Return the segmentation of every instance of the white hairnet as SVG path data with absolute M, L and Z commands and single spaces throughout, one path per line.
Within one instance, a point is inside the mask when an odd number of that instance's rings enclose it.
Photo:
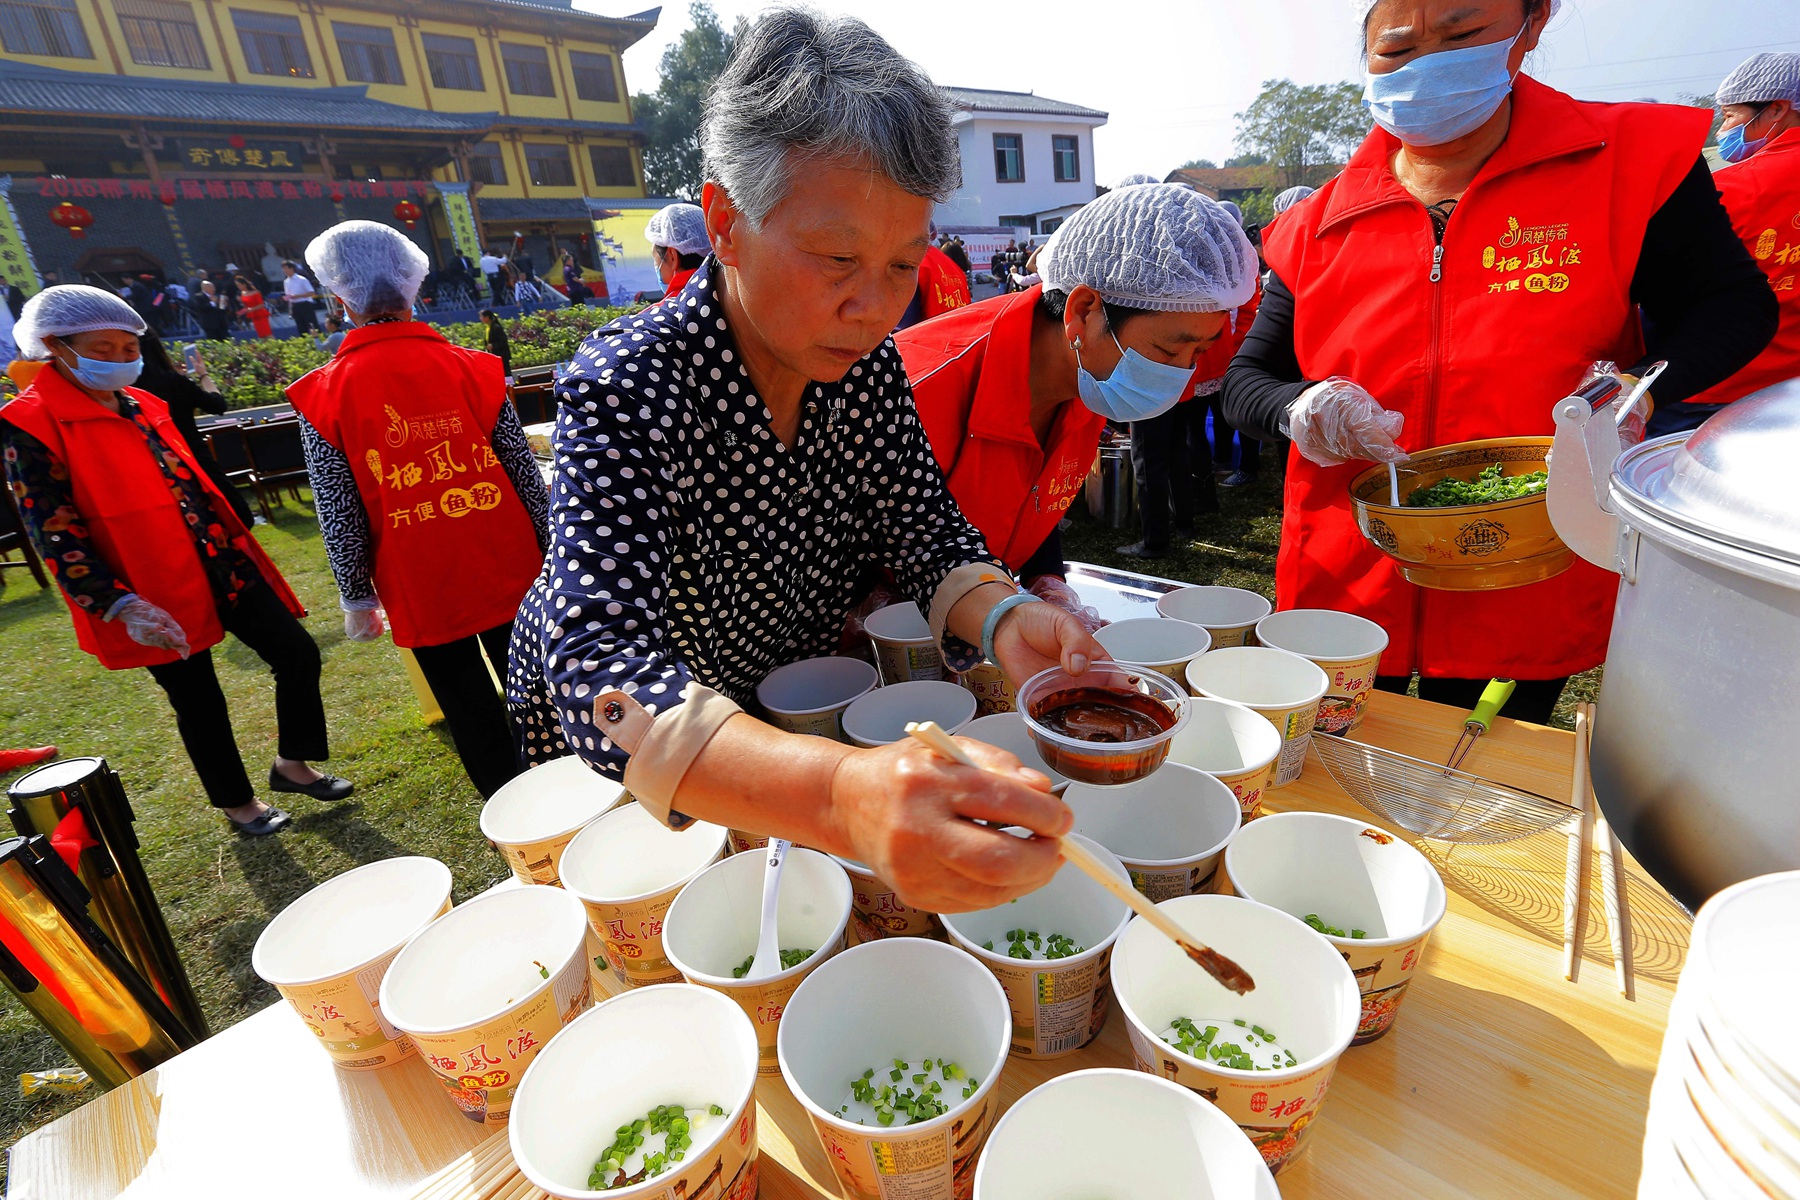
M 319 283 L 357 313 L 386 313 L 410 310 L 429 267 L 428 257 L 414 242 L 387 225 L 365 220 L 352 220 L 335 225 L 317 236 L 308 246 L 304 258 L 316 273 Z
M 1719 106 L 1734 104 L 1760 104 L 1786 99 L 1800 106 L 1800 54 L 1767 52 L 1757 54 L 1748 59 L 1727 76 L 1715 92 L 1714 103 Z
M 1219 200 L 1219 205 L 1227 211 L 1240 227 L 1244 224 L 1244 218 L 1242 210 L 1236 203 L 1228 200 Z
M 12 335 L 22 357 L 29 359 L 46 359 L 52 355 L 42 339 L 47 336 L 64 337 L 101 330 L 124 330 L 139 335 L 147 329 L 144 321 L 121 297 L 91 285 L 55 285 L 41 290 L 26 301 Z
M 1110 186 L 1110 191 L 1129 186 L 1160 183 L 1163 181 L 1158 177 L 1147 173 L 1139 172 L 1125 175 Z
M 682 255 L 707 255 L 711 248 L 703 211 L 699 206 L 689 203 L 676 203 L 664 207 L 652 216 L 646 227 L 646 237 L 653 246 L 673 248 Z
M 1232 310 L 1248 302 L 1254 294 L 1258 266 L 1256 254 L 1240 226 L 1222 205 L 1181 184 L 1136 185 L 1113 191 L 1085 205 L 1058 228 L 1040 254 L 1039 267 L 1045 289 L 1067 292 L 1082 284 L 1094 289 L 1109 303 L 1141 310 L 1204 312 Z
M 1285 190 L 1276 196 L 1272 204 L 1274 214 L 1280 214 L 1314 193 L 1315 189 L 1309 186 L 1299 185 Z
M 1350 0 L 1351 9 L 1357 18 L 1360 27 L 1366 28 L 1369 16 L 1380 0 Z M 1561 0 L 1548 0 L 1549 17 L 1553 19 L 1561 5 Z

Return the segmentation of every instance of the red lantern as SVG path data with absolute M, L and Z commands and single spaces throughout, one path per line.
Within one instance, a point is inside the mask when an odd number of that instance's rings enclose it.
M 423 216 L 423 210 L 416 204 L 410 200 L 402 200 L 394 206 L 393 211 L 394 218 L 403 223 L 408 230 L 414 229 L 418 220 Z
M 330 200 L 335 204 L 341 204 L 344 199 L 344 195 L 341 189 L 334 185 L 330 195 Z
M 90 211 L 78 205 L 65 201 L 51 209 L 50 221 L 59 227 L 67 229 L 74 238 L 85 237 L 86 230 L 94 224 L 93 216 Z
M 234 135 L 228 137 L 228 145 L 235 149 L 244 149 L 246 142 L 242 135 Z

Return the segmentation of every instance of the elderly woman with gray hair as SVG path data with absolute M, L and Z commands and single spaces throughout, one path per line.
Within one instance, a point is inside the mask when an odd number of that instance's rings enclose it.
M 507 691 L 528 760 L 572 753 L 625 784 L 644 807 L 676 829 L 697 818 L 790 839 L 867 863 L 909 903 L 939 912 L 992 906 L 1044 884 L 1060 863 L 1055 841 L 1002 834 L 1000 825 L 1060 836 L 1072 820 L 1043 777 L 993 747 L 962 743 L 988 770 L 956 766 L 909 742 L 869 750 L 779 731 L 740 709 L 773 668 L 832 650 L 866 568 L 885 568 L 924 611 L 952 667 L 972 667 L 986 649 L 1015 681 L 1058 663 L 1079 670 L 1105 653 L 1071 614 L 1022 594 L 954 504 L 914 411 L 901 363 L 888 336 L 914 292 L 933 207 L 959 184 L 959 156 L 944 93 L 860 21 L 776 9 L 747 29 L 708 98 L 702 136 L 707 168 L 702 200 L 713 253 L 679 293 L 588 338 L 559 389 L 550 556 L 517 621 Z

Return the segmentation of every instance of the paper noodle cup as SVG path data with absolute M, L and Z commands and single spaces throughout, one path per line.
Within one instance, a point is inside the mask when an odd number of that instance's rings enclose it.
M 1212 649 L 1256 644 L 1255 624 L 1270 613 L 1272 606 L 1268 599 L 1257 593 L 1243 589 L 1219 586 L 1189 586 L 1166 594 L 1159 598 L 1156 607 L 1160 616 L 1189 622 L 1205 628 L 1211 636 Z
M 543 1048 L 519 1087 L 508 1137 L 513 1160 L 530 1183 L 561 1200 L 583 1200 L 600 1195 L 627 1200 L 748 1198 L 757 1193 L 756 1038 L 741 1010 L 712 990 L 673 984 L 619 994 L 580 1016 Z M 692 1128 L 692 1143 L 674 1168 L 634 1185 L 598 1192 L 587 1187 L 595 1162 L 613 1143 L 616 1130 L 667 1103 L 704 1111 L 715 1104 L 726 1111 Z
M 1111 999 L 1109 966 L 1113 943 L 1131 918 L 1130 909 L 1073 865 L 1066 862 L 1045 886 L 1010 903 L 977 912 L 944 915 L 942 919 L 953 943 L 976 957 L 993 973 L 1005 990 L 1012 1014 L 1012 1052 L 1024 1057 L 1053 1058 L 1069 1055 L 1094 1040 L 1105 1023 Z M 1015 929 L 1068 935 L 1083 951 L 1065 959 L 1028 961 L 1008 957 L 1007 931 Z M 1122 880 L 1130 878 L 1115 856 L 1087 838 L 1078 839 Z
M 662 935 L 664 920 L 680 889 L 723 854 L 727 833 L 725 827 L 697 821 L 678 831 L 667 828 L 635 802 L 624 805 L 589 824 L 569 845 L 562 862 L 563 886 L 580 899 L 591 927 L 600 940 L 616 979 L 631 987 L 680 981 L 681 973 L 665 954 Z
M 1263 797 L 1284 744 L 1281 735 L 1269 722 L 1253 710 L 1235 702 L 1197 696 L 1186 702 L 1190 719 L 1174 739 L 1168 760 L 1206 772 L 1231 789 L 1239 803 L 1243 822 L 1259 817 Z
M 1325 609 L 1293 609 L 1269 615 L 1257 623 L 1257 635 L 1261 644 L 1298 654 L 1319 666 L 1327 675 L 1329 685 L 1314 727 L 1320 732 L 1344 735 L 1360 727 L 1389 636 L 1378 623 L 1353 614 Z
M 1211 635 L 1203 627 L 1184 621 L 1157 617 L 1129 619 L 1112 623 L 1095 632 L 1094 637 L 1111 655 L 1115 661 L 1152 670 L 1182 683 L 1182 669 L 1188 661 L 1206 652 L 1211 646 Z
M 1230 789 L 1206 773 L 1178 764 L 1166 764 L 1153 774 L 1130 784 L 1104 787 L 1075 783 L 1064 794 L 1064 801 L 1074 813 L 1074 831 L 1102 845 L 1123 862 L 1136 889 L 1154 902 L 1204 891 L 1212 881 L 1224 849 L 1241 825 L 1240 807 Z
M 1052 791 L 1059 794 L 1070 785 L 1069 779 L 1047 766 L 1021 715 L 1016 712 L 1004 712 L 986 716 L 978 716 L 959 731 L 958 736 L 983 742 L 1012 753 L 1020 760 L 1021 764 L 1044 774 L 1052 780 Z
M 1237 896 L 1205 895 L 1176 898 L 1158 905 L 1177 924 L 1249 971 L 1257 986 L 1243 997 L 1232 993 L 1199 969 L 1169 938 L 1137 918 L 1115 945 L 1113 980 L 1138 1068 L 1186 1086 L 1208 1099 L 1247 1134 L 1275 1174 L 1302 1149 L 1310 1124 L 1319 1117 L 1337 1062 L 1357 1030 L 1360 1006 L 1355 980 L 1339 953 L 1297 918 Z M 1178 1016 L 1220 1026 L 1222 1038 L 1238 1018 L 1268 1030 L 1297 1061 L 1282 1071 L 1239 1070 L 1184 1054 L 1161 1037 Z
M 941 681 L 947 679 L 948 672 L 942 655 L 917 604 L 909 601 L 884 606 L 865 617 L 864 624 L 874 646 L 883 685 L 919 680 Z
M 974 1166 L 1000 1103 L 996 1087 L 1008 1053 L 1012 1021 L 1006 995 L 995 977 L 972 957 L 950 946 L 912 939 L 853 947 L 821 966 L 797 990 L 784 1015 L 778 1037 L 778 1056 L 784 1081 L 810 1117 L 843 1190 L 850 1196 L 886 1200 L 966 1200 L 971 1195 Z M 925 1058 L 944 1059 L 959 1066 L 979 1084 L 968 1099 L 946 1088 L 947 1113 L 906 1127 L 862 1126 L 837 1115 L 853 1081 L 870 1068 L 885 1068 L 895 1059 L 916 1063 Z
M 977 698 L 977 717 L 1015 712 L 1017 708 L 1016 691 L 999 666 L 985 661 L 968 671 L 957 676 L 957 681 Z
M 1282 735 L 1283 743 L 1269 787 L 1279 788 L 1300 777 L 1320 703 L 1329 686 L 1324 670 L 1301 656 L 1269 647 L 1239 647 L 1212 651 L 1188 663 L 1185 674 L 1193 694 L 1240 703 L 1261 714 Z
M 1183 1195 L 1241 1200 L 1279 1200 L 1278 1188 L 1262 1159 L 1228 1118 L 1186 1088 L 1136 1071 L 1114 1068 L 1075 1071 L 1049 1080 L 1018 1099 L 996 1125 L 977 1166 L 972 1200 L 1045 1200 L 1052 1197 Z
M 409 1033 L 458 1108 L 470 1119 L 492 1128 L 506 1125 L 518 1083 L 541 1047 L 588 1006 L 591 994 L 583 952 L 584 924 L 580 902 L 564 889 L 545 887 L 520 887 L 493 891 L 463 904 L 425 929 L 398 954 L 380 986 L 380 1006 L 394 1026 Z
M 304 893 L 274 918 L 255 941 L 252 968 L 285 997 L 340 1068 L 370 1071 L 412 1056 L 415 1048 L 411 1037 L 393 1026 L 379 1007 L 380 983 L 400 949 L 417 933 L 451 908 L 451 872 L 443 864 L 427 857 L 401 857 L 375 862 L 350 870 Z
M 851 883 L 844 869 L 829 856 L 809 849 L 789 848 L 781 871 L 777 909 L 777 927 L 782 948 L 814 950 L 806 961 L 755 982 L 734 978 L 733 971 L 754 955 L 760 931 L 760 908 L 766 855 L 749 853 L 732 856 L 706 869 L 682 890 L 669 911 L 663 934 L 665 953 L 688 982 L 722 992 L 738 1004 L 753 1021 L 760 1050 L 760 1072 L 777 1075 L 776 1035 L 785 1004 L 805 977 L 845 947 L 851 910 Z
M 1240 832 L 1226 851 L 1225 864 L 1230 885 L 1237 894 L 1303 919 L 1311 913 L 1331 927 L 1364 931 L 1367 937 L 1320 935 L 1342 955 L 1356 979 L 1361 997 L 1361 1016 L 1353 1045 L 1376 1040 L 1389 1030 L 1431 934 L 1446 911 L 1446 892 L 1435 867 L 1417 850 L 1397 836 L 1358 820 L 1311 811 L 1271 815 Z
M 773 670 L 756 688 L 757 699 L 771 723 L 789 732 L 814 735 L 845 742 L 842 716 L 853 700 L 877 687 L 878 678 L 874 667 L 860 659 L 828 656 L 791 663 Z
M 935 914 L 906 905 L 898 897 L 893 886 L 882 880 L 865 864 L 839 856 L 833 856 L 852 881 L 852 919 L 856 942 L 863 943 L 898 937 L 918 937 L 944 941 L 945 935 L 940 918 Z
M 584 825 L 624 801 L 623 786 L 598 774 L 578 757 L 572 755 L 548 761 L 513 778 L 490 797 L 481 811 L 480 830 L 500 851 L 513 873 L 522 883 L 559 885 L 558 865 L 565 848 Z
M 762 849 L 767 845 L 770 840 L 767 835 L 752 834 L 746 831 L 733 828 L 728 831 L 729 839 L 729 853 L 734 855 Z
M 976 701 L 972 694 L 954 683 L 924 680 L 891 684 L 858 697 L 843 714 L 843 728 L 851 743 L 865 747 L 886 745 L 906 738 L 904 727 L 909 722 L 934 721 L 948 733 L 958 733 L 975 715 Z

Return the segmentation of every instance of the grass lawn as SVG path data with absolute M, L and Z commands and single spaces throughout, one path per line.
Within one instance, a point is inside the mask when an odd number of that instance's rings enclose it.
M 328 769 L 357 783 L 349 802 L 332 808 L 300 797 L 281 797 L 296 822 L 275 838 L 242 839 L 209 809 L 176 735 L 172 712 L 146 671 L 107 672 L 79 649 L 60 599 L 16 570 L 0 600 L 0 655 L 7 683 L 0 695 L 0 746 L 58 743 L 66 755 L 103 754 L 120 775 L 136 809 L 144 862 L 213 1030 L 225 1028 L 278 998 L 250 969 L 251 947 L 266 922 L 303 891 L 353 866 L 397 854 L 425 854 L 445 862 L 455 875 L 458 902 L 507 874 L 478 831 L 479 795 L 469 784 L 441 727 L 424 727 L 397 653 L 389 641 L 360 646 L 345 641 L 325 555 L 311 510 L 290 500 L 258 537 L 313 613 L 306 622 L 325 654 L 324 685 L 334 753 Z M 1136 531 L 1105 529 L 1080 514 L 1065 535 L 1066 557 L 1196 582 L 1227 584 L 1271 594 L 1279 525 L 1279 480 L 1268 470 L 1254 488 L 1220 492 L 1224 512 L 1200 518 L 1196 539 L 1151 564 L 1125 559 L 1113 548 L 1136 539 Z M 272 681 L 258 658 L 230 638 L 214 654 L 249 771 L 260 781 L 275 746 Z M 67 1062 L 64 1052 L 8 992 L 0 991 L 0 1064 L 6 1077 Z M 22 1101 L 10 1081 L 0 1088 L 0 1147 L 53 1119 L 88 1097 Z M 1565 696 L 1565 706 L 1592 695 L 1594 678 L 1585 678 Z

